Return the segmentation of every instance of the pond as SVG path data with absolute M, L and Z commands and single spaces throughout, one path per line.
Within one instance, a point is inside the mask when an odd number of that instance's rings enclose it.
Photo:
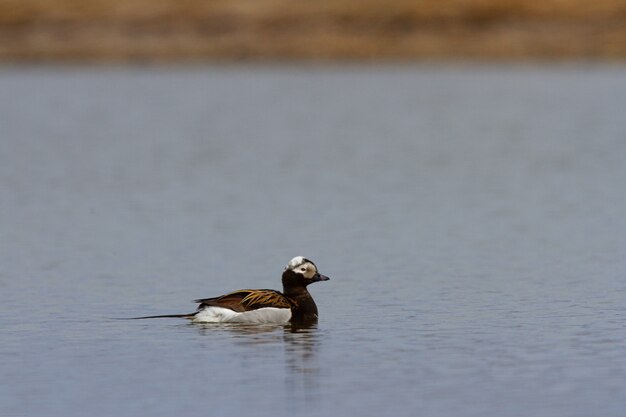
M 472 65 L 358 66 L 210 66 L 149 68 L 7 67 L 0 70 L 0 410 L 0 416 L 231 416 L 245 413 L 260 416 L 460 416 L 609 417 L 623 414 L 626 404 L 626 119 L 626 69 L 620 66 L 579 64 L 555 66 Z M 216 296 L 240 288 L 281 288 L 280 276 L 287 261 L 298 254 L 309 257 L 330 280 L 309 287 L 320 311 L 319 323 L 305 327 L 190 324 L 186 319 L 116 320 L 124 317 L 192 312 L 194 299 Z

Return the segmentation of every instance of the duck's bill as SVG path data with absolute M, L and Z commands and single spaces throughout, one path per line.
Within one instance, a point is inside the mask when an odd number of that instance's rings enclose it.
M 313 277 L 312 281 L 314 282 L 323 281 L 328 281 L 330 278 L 324 275 L 318 274 L 317 274 Z

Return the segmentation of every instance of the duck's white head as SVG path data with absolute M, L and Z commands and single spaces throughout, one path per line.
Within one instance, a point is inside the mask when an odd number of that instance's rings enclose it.
M 291 271 L 297 274 L 302 276 L 306 279 L 312 282 L 321 281 L 325 281 L 329 279 L 329 278 L 323 275 L 319 274 L 316 266 L 313 262 L 306 258 L 302 256 L 297 256 L 292 259 L 288 263 L 285 268 L 285 271 Z

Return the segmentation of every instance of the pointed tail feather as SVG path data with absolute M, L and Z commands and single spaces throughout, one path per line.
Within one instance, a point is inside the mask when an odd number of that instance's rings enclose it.
M 138 317 L 120 318 L 118 319 L 125 320 L 149 319 L 158 318 L 188 318 L 190 319 L 194 317 L 197 313 L 198 312 L 192 312 L 194 313 L 182 314 L 176 314 L 162 315 L 146 316 Z

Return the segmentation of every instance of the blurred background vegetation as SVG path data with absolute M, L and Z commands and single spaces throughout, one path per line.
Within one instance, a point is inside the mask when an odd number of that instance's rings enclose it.
M 0 60 L 4 62 L 61 61 L 95 62 L 99 61 L 288 60 L 337 60 L 479 59 L 621 59 L 626 57 L 626 0 L 263 0 L 0 0 Z

